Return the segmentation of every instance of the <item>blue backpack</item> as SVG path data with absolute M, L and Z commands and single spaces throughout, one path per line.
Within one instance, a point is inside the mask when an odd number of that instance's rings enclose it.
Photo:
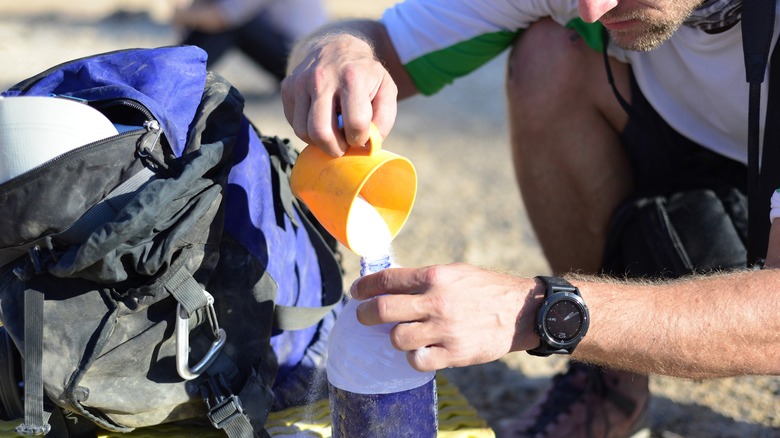
M 80 431 L 84 424 L 119 432 L 162 423 L 183 421 L 208 423 L 232 436 L 268 436 L 263 427 L 270 410 L 307 403 L 326 394 L 322 382 L 327 336 L 342 300 L 342 274 L 333 241 L 291 195 L 287 177 L 297 154 L 286 140 L 261 135 L 243 114 L 243 98 L 227 81 L 205 69 L 206 53 L 193 46 L 119 51 L 80 59 L 56 66 L 9 89 L 2 96 L 45 96 L 75 100 L 96 109 L 123 129 L 121 134 L 83 146 L 0 184 L 0 351 L 0 413 L 5 421 L 24 417 L 18 433 L 66 436 Z

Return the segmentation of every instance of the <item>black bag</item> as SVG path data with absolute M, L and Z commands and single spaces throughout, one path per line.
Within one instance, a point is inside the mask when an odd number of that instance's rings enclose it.
M 735 187 L 720 190 L 700 189 L 675 193 L 669 196 L 657 196 L 628 201 L 619 208 L 613 219 L 606 247 L 602 269 L 605 274 L 633 277 L 660 278 L 675 278 L 688 274 L 745 268 L 747 253 L 747 197 Z
M 184 420 L 209 423 L 233 436 L 268 436 L 263 427 L 270 409 L 303 403 L 312 387 L 324 396 L 324 385 L 317 386 L 315 375 L 323 371 L 327 336 L 342 298 L 341 271 L 331 241 L 326 242 L 290 193 L 288 175 L 296 153 L 284 140 L 261 136 L 243 115 L 243 98 L 227 81 L 205 70 L 205 53 L 193 46 L 113 52 L 63 64 L 23 82 L 6 92 L 6 96 L 35 95 L 77 99 L 103 112 L 113 123 L 138 127 L 117 136 L 86 145 L 0 185 L 0 319 L 5 329 L 0 334 L 0 402 L 5 419 L 26 418 L 17 431 L 24 434 L 42 434 L 63 421 L 51 413 L 88 419 L 108 431 L 127 432 L 139 427 Z M 17 385 L 24 380 L 23 400 Z

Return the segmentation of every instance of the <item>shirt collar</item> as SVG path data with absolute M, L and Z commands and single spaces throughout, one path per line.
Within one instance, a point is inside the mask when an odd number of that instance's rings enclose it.
M 741 12 L 742 0 L 704 0 L 700 6 L 696 8 L 684 23 L 684 25 L 701 29 L 707 31 L 720 29 L 731 26 L 738 22 L 741 16 Z

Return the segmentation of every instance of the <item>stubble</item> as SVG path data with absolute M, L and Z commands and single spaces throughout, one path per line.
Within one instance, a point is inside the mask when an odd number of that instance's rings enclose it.
M 684 0 L 673 0 L 664 6 L 661 12 L 652 13 L 645 9 L 638 9 L 626 11 L 622 11 L 619 6 L 606 13 L 602 18 L 625 21 L 636 20 L 637 24 L 629 29 L 617 30 L 608 30 L 612 42 L 623 49 L 635 51 L 648 51 L 657 47 L 670 38 L 691 14 L 696 7 L 700 4 L 700 0 L 696 1 Z

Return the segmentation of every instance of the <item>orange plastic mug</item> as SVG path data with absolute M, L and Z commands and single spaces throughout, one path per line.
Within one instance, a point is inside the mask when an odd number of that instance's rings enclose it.
M 382 149 L 382 138 L 377 128 L 372 123 L 369 141 L 365 147 L 350 147 L 343 156 L 336 158 L 330 156 L 315 145 L 309 145 L 301 152 L 292 169 L 291 184 L 293 194 L 303 202 L 326 229 L 342 244 L 353 251 L 348 228 L 354 201 L 360 195 L 374 207 L 387 224 L 391 237 L 395 237 L 406 222 L 415 200 L 417 188 L 417 176 L 413 165 L 407 158 Z

